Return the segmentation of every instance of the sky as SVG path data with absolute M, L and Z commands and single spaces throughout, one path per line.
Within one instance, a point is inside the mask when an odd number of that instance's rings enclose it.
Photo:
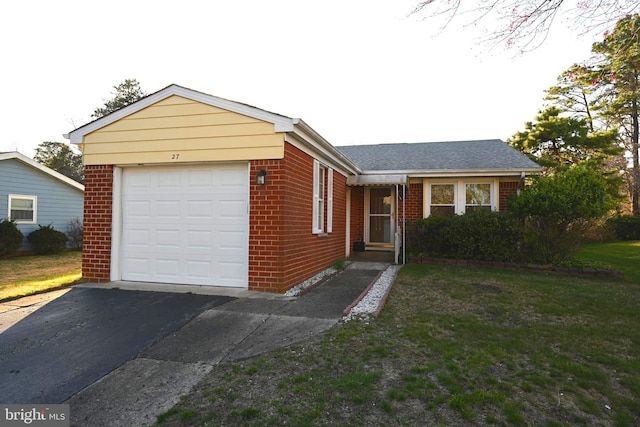
M 594 36 L 581 37 L 559 21 L 541 48 L 521 55 L 515 50 L 478 41 L 493 25 L 490 19 L 471 26 L 464 18 L 454 20 L 442 33 L 438 21 L 410 16 L 415 0 L 212 0 L 152 1 L 140 0 L 97 2 L 82 0 L 6 1 L 0 8 L 0 74 L 4 85 L 0 102 L 0 151 L 18 151 L 32 158 L 36 146 L 45 141 L 67 142 L 62 135 L 92 120 L 91 113 L 114 95 L 113 87 L 127 79 L 137 79 L 148 94 L 174 83 L 185 87 L 305 121 L 333 145 L 343 145 L 509 138 L 543 107 L 544 91 L 555 84 L 557 76 L 574 63 L 588 59 Z

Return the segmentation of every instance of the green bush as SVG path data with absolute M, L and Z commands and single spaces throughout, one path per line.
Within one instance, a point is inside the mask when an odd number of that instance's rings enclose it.
M 0 222 L 0 257 L 6 256 L 16 251 L 21 247 L 24 237 L 23 233 L 18 229 L 14 221 L 5 219 Z
M 57 253 L 63 251 L 66 247 L 68 239 L 66 235 L 63 233 L 54 229 L 52 225 L 45 226 L 39 226 L 39 229 L 32 232 L 28 235 L 28 240 L 35 253 L 41 255 Z
M 589 232 L 597 222 L 606 216 L 616 205 L 612 196 L 611 183 L 604 172 L 587 164 L 577 164 L 552 176 L 539 177 L 519 195 L 508 200 L 509 211 L 525 222 L 527 232 L 525 250 L 528 261 L 543 263 L 556 263 L 567 259 L 578 250 L 582 242 L 586 240 Z
M 640 216 L 634 216 L 626 215 L 613 218 L 609 221 L 613 224 L 615 231 L 616 237 L 621 240 L 640 240 Z
M 478 211 L 459 216 L 440 217 L 436 216 L 418 220 L 411 224 L 407 234 L 408 249 L 410 256 L 417 256 L 421 255 L 431 257 L 491 261 L 517 262 L 523 258 L 520 249 L 524 236 L 524 228 L 521 222 L 508 213 L 504 212 L 490 212 Z

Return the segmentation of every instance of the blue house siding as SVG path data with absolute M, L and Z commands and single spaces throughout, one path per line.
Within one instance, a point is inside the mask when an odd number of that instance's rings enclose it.
M 83 191 L 73 187 L 16 159 L 5 159 L 0 162 L 0 220 L 9 217 L 9 194 L 37 197 L 36 218 L 36 224 L 16 224 L 25 237 L 22 249 L 28 249 L 27 235 L 37 229 L 39 225 L 51 225 L 57 230 L 67 233 L 68 222 L 75 218 L 83 219 Z

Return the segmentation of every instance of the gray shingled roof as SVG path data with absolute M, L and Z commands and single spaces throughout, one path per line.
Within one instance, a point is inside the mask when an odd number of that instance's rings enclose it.
M 335 147 L 353 162 L 363 171 L 418 171 L 511 170 L 515 169 L 524 170 L 540 169 L 540 166 L 499 139 L 487 140 L 461 141 L 417 143 L 341 146 Z

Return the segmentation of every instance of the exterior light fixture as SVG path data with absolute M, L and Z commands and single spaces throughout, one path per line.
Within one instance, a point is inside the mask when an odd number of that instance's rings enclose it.
M 260 170 L 256 176 L 256 184 L 259 185 L 265 185 L 267 172 L 267 171 L 263 169 L 261 170 Z

